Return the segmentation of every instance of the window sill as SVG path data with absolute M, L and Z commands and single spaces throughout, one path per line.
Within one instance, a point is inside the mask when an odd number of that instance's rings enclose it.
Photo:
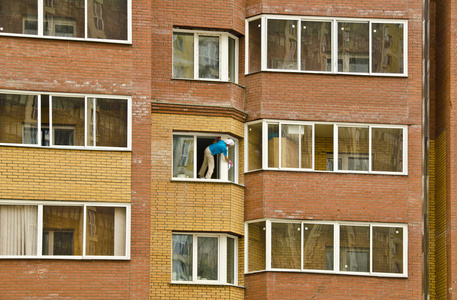
M 130 261 L 130 257 L 115 257 L 99 256 L 101 257 L 95 256 L 84 256 L 86 257 L 78 256 L 18 256 L 14 255 L 16 256 L 2 256 L 0 257 L 0 261 L 8 259 L 9 260 L 14 260 L 25 259 L 29 260 L 33 259 L 38 260 L 72 260 L 89 261 L 99 260 L 126 261 Z
M 73 146 L 42 146 L 26 144 L 12 144 L 0 143 L 0 147 L 17 147 L 24 148 L 45 149 L 52 149 L 69 150 L 73 150 L 94 151 L 107 151 L 126 152 L 131 152 L 132 150 L 128 148 L 121 148 L 99 147 L 95 147 Z
M 203 286 L 207 285 L 214 286 L 228 287 L 232 287 L 244 289 L 246 287 L 233 284 L 226 283 L 212 282 L 185 282 L 173 281 L 169 283 L 172 285 L 190 285 Z
M 264 72 L 271 73 L 282 73 L 305 74 L 328 75 L 344 75 L 357 76 L 380 77 L 386 77 L 407 78 L 408 74 L 385 73 L 365 73 L 339 72 L 317 71 L 310 71 L 288 70 L 266 69 L 268 70 L 263 70 L 257 71 L 250 73 L 245 73 L 245 76 L 252 75 Z
M 181 182 L 200 183 L 207 183 L 226 184 L 231 184 L 239 186 L 244 188 L 245 186 L 241 184 L 235 182 L 219 180 L 220 179 L 211 179 L 197 178 L 199 179 L 193 178 L 172 178 L 171 181 L 174 182 Z
M 26 34 L 4 33 L 0 33 L 0 36 L 12 37 L 25 38 L 41 39 L 48 40 L 59 40 L 66 41 L 87 42 L 101 43 L 112 44 L 119 44 L 132 45 L 132 41 L 130 40 L 114 40 L 102 39 L 80 38 L 70 38 L 66 37 L 50 36 L 43 36 Z
M 270 270 L 264 270 L 248 272 L 245 272 L 245 275 L 248 275 L 260 273 L 275 272 L 292 273 L 315 274 L 339 275 L 362 276 L 369 277 L 392 278 L 407 279 L 409 275 L 405 274 L 398 274 L 378 273 L 356 272 L 344 272 L 340 271 L 338 272 L 334 271 L 316 270 L 299 270 L 277 269 L 272 269 Z
M 408 174 L 409 173 L 397 172 L 379 172 L 371 171 L 373 172 L 363 171 L 323 171 L 319 170 L 303 169 L 276 169 L 270 168 L 272 169 L 260 169 L 245 171 L 245 174 L 263 171 L 286 172 L 292 172 L 313 173 L 318 173 L 339 174 L 353 174 L 374 175 L 384 175 L 403 176 L 407 176 Z

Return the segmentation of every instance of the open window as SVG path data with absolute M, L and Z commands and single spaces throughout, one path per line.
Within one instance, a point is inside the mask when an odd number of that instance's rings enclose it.
M 238 143 L 237 139 L 227 135 L 198 134 L 180 133 L 176 132 L 173 136 L 173 166 L 172 175 L 174 179 L 185 180 L 190 180 L 197 179 L 200 170 L 204 161 L 204 153 L 206 148 L 219 140 L 225 140 L 229 138 L 235 141 L 235 146 L 228 149 L 228 157 L 233 163 L 233 167 L 229 167 L 222 154 L 218 154 L 214 156 L 214 171 L 210 180 L 215 180 L 237 182 L 237 167 L 238 163 L 237 159 L 238 147 Z M 206 170 L 202 171 L 206 174 Z

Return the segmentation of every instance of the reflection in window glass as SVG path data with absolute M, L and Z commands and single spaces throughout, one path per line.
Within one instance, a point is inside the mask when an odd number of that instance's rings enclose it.
M 312 167 L 312 127 L 311 125 L 308 125 L 304 126 L 300 126 L 301 144 L 300 154 L 301 156 L 301 168 L 311 169 Z
M 0 94 L 0 143 L 31 144 L 38 144 L 37 126 L 38 112 L 38 97 L 34 95 L 2 94 Z
M 340 228 L 340 271 L 357 272 L 370 272 L 370 259 L 370 227 L 354 226 L 342 226 Z
M 0 8 L 0 27 L 4 29 L 0 33 L 10 33 L 23 34 L 38 35 L 38 26 L 37 22 L 38 12 L 38 1 L 18 0 L 2 0 Z
M 228 237 L 227 238 L 227 283 L 234 284 L 235 284 L 235 277 L 236 267 L 235 263 L 236 259 L 235 254 L 236 256 L 235 243 L 235 239 Z
M 403 63 L 404 65 L 404 48 L 403 50 L 404 33 L 403 24 L 379 23 L 372 23 L 372 73 L 404 73 Z
M 212 79 L 219 79 L 219 38 L 212 36 L 199 36 L 199 78 Z
M 351 127 L 338 127 L 338 158 L 342 160 L 342 166 L 341 170 L 368 171 L 369 169 L 369 160 L 368 156 L 369 152 L 369 128 Z
M 403 172 L 403 130 L 395 128 L 372 128 L 372 153 L 373 157 L 372 166 L 372 171 L 397 172 Z
M 247 149 L 248 153 L 248 171 L 260 169 L 262 168 L 262 123 L 255 123 L 257 124 L 248 125 L 247 139 L 248 141 Z
M 288 269 L 301 269 L 301 224 L 287 223 L 272 223 L 271 242 L 271 268 Z
M 232 38 L 228 38 L 229 43 L 228 60 L 228 77 L 229 81 L 234 82 L 236 81 L 236 41 Z
M 192 266 L 193 252 L 193 239 L 192 235 L 172 235 L 172 280 L 177 281 L 192 281 L 192 274 L 193 270 Z
M 37 232 L 38 206 L 8 205 L 0 205 L 0 255 L 22 256 L 29 255 L 37 255 Z
M 278 20 L 270 19 L 268 22 L 267 40 L 268 44 L 267 49 L 267 67 L 270 69 L 283 69 L 298 70 L 298 51 L 297 47 L 298 39 L 297 20 Z
M 96 146 L 109 147 L 127 147 L 127 101 L 119 99 L 110 99 L 98 98 L 96 101 Z
M 173 177 L 184 178 L 194 178 L 194 140 L 193 136 L 185 136 L 173 135 Z
M 312 71 L 331 71 L 331 22 L 301 21 L 301 70 Z
M 303 268 L 311 270 L 334 270 L 334 225 L 316 224 L 310 224 L 304 223 L 303 258 Z
M 82 206 L 43 206 L 43 241 L 42 250 L 43 255 L 82 255 L 83 243 L 83 223 Z
M 387 227 L 373 227 L 373 272 L 386 273 L 403 273 L 403 228 Z
M 197 270 L 197 274 L 198 280 L 218 280 L 218 237 L 198 237 L 197 263 L 198 265 Z
M 369 23 L 360 23 L 338 22 L 338 72 L 352 72 L 369 73 Z
M 44 36 L 74 37 L 85 38 L 85 15 L 84 0 L 75 0 L 71 1 L 65 0 L 55 0 L 53 1 L 43 2 L 43 8 Z
M 121 256 L 125 255 L 126 231 L 125 232 L 126 216 L 126 209 L 122 207 L 87 207 L 86 224 L 86 255 L 115 256 Z
M 281 126 L 281 168 L 299 168 L 300 156 L 300 144 L 299 146 L 300 138 L 300 132 L 301 126 L 295 125 L 289 125 L 285 124 Z
M 248 226 L 248 272 L 264 270 L 266 269 L 266 222 L 257 222 L 255 223 L 249 223 Z
M 327 125 L 315 124 L 315 149 L 314 158 L 315 170 L 324 171 L 334 171 L 333 162 L 333 135 L 334 125 Z
M 236 178 L 236 172 L 235 174 L 236 167 L 235 167 L 237 163 L 236 158 L 236 147 L 234 146 L 227 150 L 228 152 L 228 157 L 231 162 L 232 160 L 233 165 L 228 171 L 228 180 L 232 182 L 235 182 Z M 225 162 L 225 159 L 224 160 Z
M 191 33 L 173 33 L 173 78 L 194 78 L 194 35 Z
M 279 143 L 280 145 L 279 136 L 279 124 L 268 124 L 268 167 L 273 168 L 279 168 Z
M 92 0 L 87 0 L 88 32 L 88 37 L 91 38 L 103 39 L 120 40 L 127 40 L 127 30 L 128 26 L 127 17 L 127 0 L 114 1 Z
M 257 72 L 261 70 L 261 18 L 253 21 L 249 22 L 249 54 L 248 52 L 249 58 L 249 73 Z
M 62 97 L 52 97 L 52 111 L 53 145 L 80 146 L 84 146 L 85 124 L 85 102 L 84 98 Z

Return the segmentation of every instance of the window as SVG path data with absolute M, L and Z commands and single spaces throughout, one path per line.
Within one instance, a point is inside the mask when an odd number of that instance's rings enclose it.
M 398 125 L 335 124 L 327 123 L 316 123 L 292 121 L 284 121 L 264 120 L 247 123 L 245 127 L 245 141 L 246 171 L 252 171 L 262 169 L 306 171 L 325 171 L 393 174 L 407 174 L 406 164 L 407 158 L 407 127 Z
M 235 142 L 235 146 L 228 148 L 228 158 L 233 162 L 233 167 L 229 167 L 222 154 L 217 154 L 214 158 L 214 170 L 210 180 L 215 180 L 237 182 L 238 166 L 237 156 L 238 150 L 238 143 L 237 139 L 227 135 L 199 134 L 179 133 L 177 132 L 173 134 L 173 166 L 172 175 L 174 179 L 185 180 L 193 180 L 202 177 L 206 174 L 206 168 L 202 168 L 204 161 L 204 152 L 207 147 L 219 140 L 226 140 L 230 138 Z
M 211 80 L 237 82 L 238 78 L 238 38 L 227 33 L 205 32 L 196 32 L 184 30 L 175 30 L 173 34 L 173 78 Z
M 67 147 L 74 148 L 121 149 L 125 150 L 130 148 L 130 104 L 130 99 L 123 97 L 116 97 L 73 95 L 59 95 L 28 93 L 14 93 L 0 92 L 0 144 L 24 145 L 42 147 Z
M 110 1 L 96 0 L 51 0 L 41 1 L 37 0 L 25 1 L 7 0 L 3 5 L 3 9 L 0 13 L 0 34 L 7 34 L 43 37 L 59 37 L 67 39 L 94 40 L 116 42 L 129 42 L 131 39 L 130 35 L 131 19 L 130 12 L 131 0 Z
M 177 233 L 172 235 L 172 282 L 179 283 L 225 284 L 237 284 L 237 238 L 224 234 L 199 234 Z
M 246 222 L 246 259 L 245 268 L 247 273 L 259 271 L 297 271 L 321 273 L 340 273 L 356 275 L 370 275 L 392 277 L 407 277 L 407 225 L 403 224 L 359 223 L 333 222 L 304 222 L 273 220 L 260 220 Z
M 348 20 L 333 18 L 291 17 L 268 15 L 252 17 L 246 21 L 246 51 L 247 55 L 246 64 L 246 74 L 261 71 L 281 71 L 354 74 L 373 75 L 406 76 L 407 72 L 407 38 L 407 21 L 399 20 L 380 20 L 354 19 Z
M 33 202 L 15 201 L 0 201 L 0 258 L 49 258 L 96 259 L 129 259 L 130 219 L 130 204 L 96 203 Z

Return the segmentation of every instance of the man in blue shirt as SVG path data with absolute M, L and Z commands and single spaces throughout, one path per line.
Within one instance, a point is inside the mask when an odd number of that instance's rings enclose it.
M 235 143 L 231 138 L 226 140 L 220 140 L 207 147 L 204 152 L 204 160 L 202 165 L 198 174 L 200 178 L 210 179 L 214 170 L 214 155 L 223 154 L 225 159 L 228 164 L 230 161 L 228 158 L 228 148 L 233 147 Z M 208 168 L 207 172 L 205 177 L 205 172 L 206 168 Z

